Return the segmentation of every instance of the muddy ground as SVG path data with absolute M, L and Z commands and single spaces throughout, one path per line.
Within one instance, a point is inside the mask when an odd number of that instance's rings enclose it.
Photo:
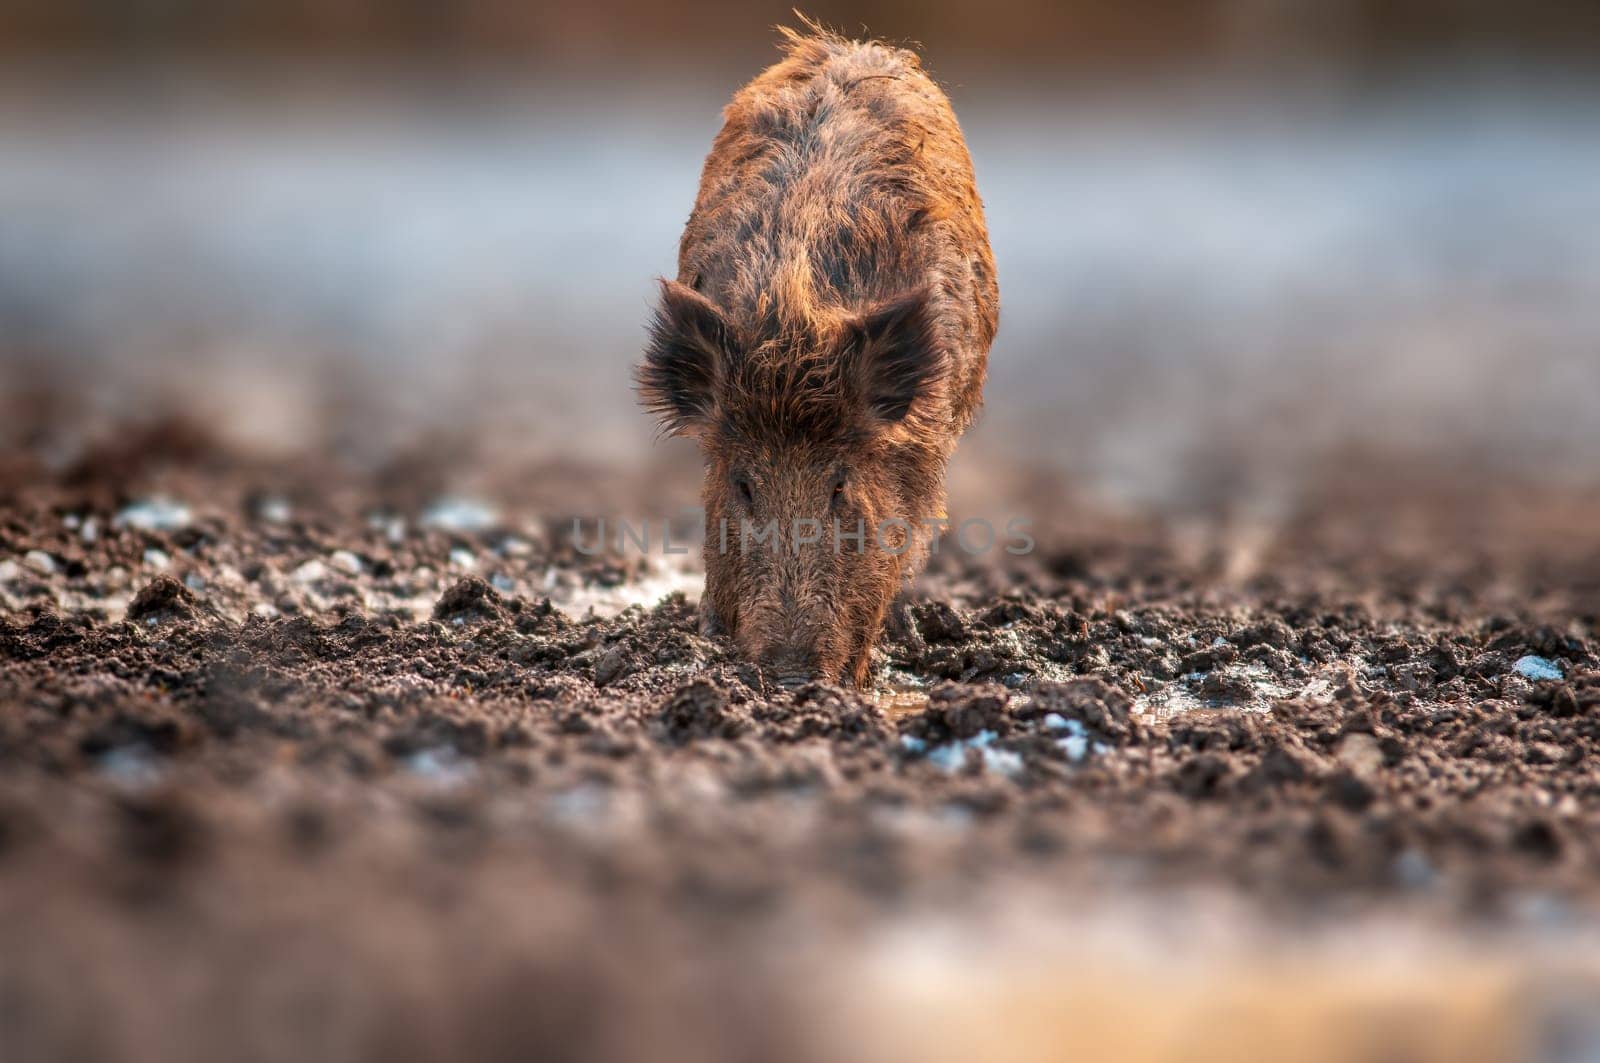
M 1091 1057 L 1370 1058 L 1563 1058 L 1598 1045 L 1588 979 L 1600 892 L 1600 493 L 1567 485 L 1486 488 L 1466 476 L 1328 475 L 1270 522 L 1221 513 L 1179 520 L 1114 516 L 1057 485 L 1030 489 L 1039 548 L 1029 557 L 940 555 L 913 592 L 912 625 L 887 641 L 873 692 L 816 685 L 784 694 L 695 628 L 692 583 L 648 556 L 583 557 L 568 539 L 566 518 L 630 500 L 639 512 L 670 512 L 693 485 L 644 475 L 533 465 L 493 471 L 464 496 L 440 474 L 438 455 L 373 469 L 228 457 L 195 432 L 164 425 L 68 455 L 17 449 L 0 487 L 0 1059 L 776 1059 L 1040 1057 L 1074 1046 Z

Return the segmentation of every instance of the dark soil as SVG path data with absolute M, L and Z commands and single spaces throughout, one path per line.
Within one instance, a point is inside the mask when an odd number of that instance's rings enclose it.
M 0 1016 L 15 1058 L 228 1058 L 365 1058 L 551 1058 L 825 1058 L 788 967 L 908 910 L 955 912 L 1039 889 L 1062 902 L 1217 890 L 1275 925 L 1305 928 L 1375 912 L 1419 912 L 1445 926 L 1510 926 L 1537 909 L 1587 926 L 1600 904 L 1600 499 L 1537 492 L 1321 490 L 1251 554 L 1223 521 L 1195 542 L 1181 525 L 1041 514 L 1038 553 L 1018 559 L 939 557 L 879 666 L 882 685 L 927 693 L 925 706 L 891 714 L 876 696 L 819 684 L 779 694 L 721 641 L 702 637 L 682 595 L 606 618 L 570 617 L 544 596 L 552 588 L 622 586 L 652 564 L 635 557 L 583 558 L 562 537 L 553 490 L 470 528 L 436 520 L 385 476 L 266 468 L 144 439 L 163 463 L 123 450 L 52 470 L 18 459 L 0 492 L 0 716 Z M 185 503 L 189 518 L 145 529 L 117 516 L 151 497 Z M 523 486 L 558 474 L 518 469 Z

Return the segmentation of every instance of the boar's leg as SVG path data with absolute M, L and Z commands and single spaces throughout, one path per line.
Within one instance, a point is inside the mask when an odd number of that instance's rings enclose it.
M 848 684 L 858 689 L 864 689 L 868 688 L 871 669 L 871 645 L 869 641 L 868 644 L 859 649 L 846 666 L 843 677 Z
M 699 633 L 704 637 L 716 637 L 726 634 L 725 628 L 712 602 L 709 594 L 705 594 L 700 601 L 699 612 Z
M 867 688 L 871 677 L 873 650 L 885 627 L 885 615 L 891 611 L 891 603 L 884 603 L 858 636 L 855 648 L 844 670 L 843 679 L 859 689 Z

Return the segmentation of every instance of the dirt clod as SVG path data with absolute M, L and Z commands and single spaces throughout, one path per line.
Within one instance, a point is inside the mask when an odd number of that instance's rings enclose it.
M 705 738 L 736 738 L 750 728 L 748 719 L 732 707 L 726 692 L 707 680 L 698 679 L 680 687 L 670 696 L 659 718 L 669 740 L 679 744 Z
M 1041 683 L 1036 686 L 1031 697 L 1019 714 L 1033 719 L 1053 712 L 1065 719 L 1078 721 L 1099 741 L 1118 746 L 1143 740 L 1144 728 L 1131 715 L 1132 699 L 1122 692 L 1099 679 L 1090 678 L 1061 683 Z
M 470 575 L 457 581 L 439 599 L 433 611 L 433 619 L 449 623 L 480 623 L 491 620 L 503 620 L 507 615 L 503 600 L 497 591 L 481 578 Z
M 936 742 L 953 739 L 972 739 L 986 730 L 1001 736 L 1009 733 L 1012 725 L 1008 709 L 1008 697 L 1003 688 L 967 685 L 945 682 L 930 691 L 927 707 L 906 723 L 904 729 L 908 734 Z
M 196 598 L 182 583 L 170 576 L 158 575 L 147 584 L 137 593 L 128 606 L 127 617 L 130 621 L 154 625 L 177 621 L 193 620 L 196 615 Z

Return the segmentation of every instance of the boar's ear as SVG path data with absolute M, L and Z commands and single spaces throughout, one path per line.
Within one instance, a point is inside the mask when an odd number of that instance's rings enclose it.
M 662 432 L 667 435 L 697 435 L 707 424 L 714 413 L 714 385 L 727 352 L 729 337 L 728 325 L 719 310 L 699 293 L 680 283 L 662 280 L 660 301 L 649 329 L 649 339 L 643 363 L 636 368 L 635 379 L 642 404 L 659 419 Z
M 846 344 L 853 350 L 858 394 L 870 418 L 890 425 L 904 421 L 917 399 L 927 393 L 946 366 L 928 290 L 916 289 L 888 300 L 846 322 Z

